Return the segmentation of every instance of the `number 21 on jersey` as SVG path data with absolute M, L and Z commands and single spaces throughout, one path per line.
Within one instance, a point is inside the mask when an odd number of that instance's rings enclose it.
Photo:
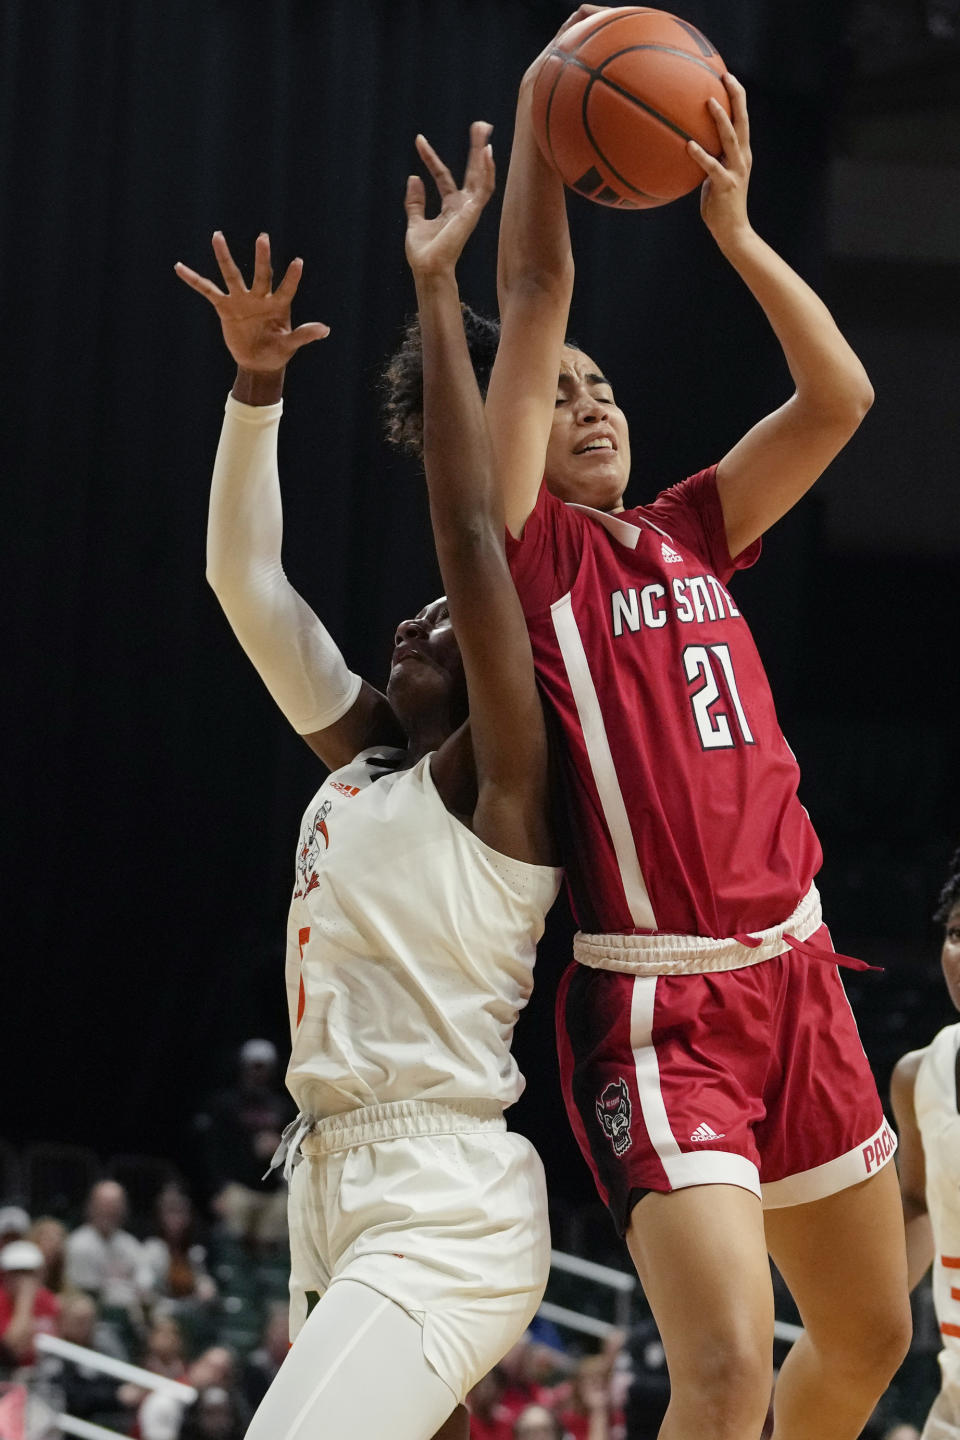
M 740 734 L 738 743 L 755 744 L 739 695 L 728 644 L 687 645 L 683 652 L 683 662 L 687 681 L 691 683 L 700 680 L 700 685 L 689 696 L 701 744 L 704 749 L 733 748 L 738 742 L 733 733 L 733 723 Z M 722 708 L 714 708 L 720 697 L 718 674 L 723 677 L 732 713 Z

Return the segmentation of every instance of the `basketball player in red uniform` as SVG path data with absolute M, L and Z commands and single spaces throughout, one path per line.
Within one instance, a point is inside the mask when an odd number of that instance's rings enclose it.
M 566 864 L 581 934 L 558 996 L 558 1040 L 567 1111 L 601 1193 L 625 1237 L 663 1336 L 673 1389 L 662 1437 L 744 1440 L 761 1432 L 770 1394 L 773 1308 L 768 1250 L 793 1292 L 806 1328 L 782 1369 L 775 1397 L 776 1440 L 853 1440 L 908 1348 L 910 1329 L 902 1224 L 889 1130 L 841 983 L 813 881 L 822 852 L 797 795 L 798 769 L 778 723 L 759 655 L 727 586 L 735 571 L 757 560 L 761 534 L 801 497 L 857 429 L 874 396 L 864 369 L 816 295 L 751 229 L 745 208 L 751 156 L 744 90 L 727 75 L 733 120 L 712 101 L 723 159 L 689 146 L 706 173 L 700 212 L 716 243 L 762 307 L 784 351 L 796 392 L 711 467 L 666 490 L 647 506 L 623 509 L 630 454 L 627 422 L 598 363 L 564 342 L 573 273 L 562 183 L 539 153 L 529 117 L 535 62 L 522 83 L 501 228 L 499 279 L 502 337 L 488 395 L 488 421 L 504 484 L 510 565 L 527 618 L 539 680 L 562 730 L 572 842 Z M 584 5 L 568 25 L 601 7 Z

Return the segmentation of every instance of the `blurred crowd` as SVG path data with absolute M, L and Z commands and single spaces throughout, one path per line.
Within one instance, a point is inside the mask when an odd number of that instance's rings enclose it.
M 80 1214 L 30 1215 L 15 1196 L 0 1196 L 0 1381 L 22 1380 L 53 1409 L 143 1440 L 239 1440 L 288 1350 L 286 1192 L 279 1172 L 262 1181 L 293 1107 L 279 1080 L 277 1051 L 270 1041 L 253 1039 L 240 1048 L 235 1083 L 211 1096 L 195 1120 L 200 1171 L 198 1205 L 183 1180 L 171 1178 L 154 1194 L 149 1215 L 132 1216 L 127 1189 L 115 1178 L 98 1179 L 87 1192 Z M 198 1395 L 189 1405 L 189 1391 L 151 1390 L 42 1349 L 44 1333 L 191 1387 Z
M 205 1169 L 195 1199 L 181 1179 L 170 1178 L 153 1194 L 150 1214 L 132 1215 L 126 1187 L 112 1176 L 93 1182 L 78 1215 L 28 1214 L 17 1197 L 0 1195 L 0 1382 L 25 1380 L 50 1408 L 139 1440 L 240 1440 L 288 1350 L 286 1192 L 278 1171 L 262 1180 L 293 1107 L 280 1085 L 275 1047 L 266 1040 L 250 1040 L 239 1050 L 236 1082 L 212 1096 L 194 1122 Z M 542 1318 L 469 1395 L 472 1440 L 655 1440 L 670 1396 L 663 1353 L 652 1318 L 638 1310 L 628 1333 L 611 1328 L 603 1341 L 566 1340 Z M 43 1349 L 43 1333 L 191 1387 L 194 1392 L 147 1388 Z M 872 1421 L 868 1440 L 918 1440 L 919 1430 L 897 1418 L 918 1411 L 918 1404 L 898 1404 L 894 1399 Z M 939 1337 L 933 1322 L 927 1350 L 914 1355 L 919 1391 L 930 1389 Z

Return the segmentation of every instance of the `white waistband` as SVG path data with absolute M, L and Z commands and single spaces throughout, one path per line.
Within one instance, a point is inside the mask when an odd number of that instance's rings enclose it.
M 782 954 L 790 948 L 786 935 L 804 942 L 823 924 L 820 897 L 814 884 L 794 911 L 782 924 L 741 937 L 712 938 L 675 934 L 576 934 L 574 941 L 574 959 L 580 963 L 593 968 L 621 971 L 639 975 L 667 975 L 724 971 L 750 966 Z
M 460 1102 L 402 1101 L 363 1107 L 313 1121 L 301 1138 L 300 1147 L 306 1156 L 322 1155 L 335 1150 L 406 1136 L 463 1133 L 506 1128 L 502 1105 L 497 1101 L 467 1100 Z

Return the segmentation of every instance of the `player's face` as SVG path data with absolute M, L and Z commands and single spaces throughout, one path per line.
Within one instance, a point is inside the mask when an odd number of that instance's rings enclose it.
M 610 384 L 592 358 L 567 345 L 562 353 L 553 423 L 546 453 L 545 475 L 549 490 L 559 498 L 607 511 L 620 509 L 630 470 L 629 434 L 626 418 L 615 402 Z
M 467 712 L 465 679 L 460 653 L 445 596 L 427 606 L 415 618 L 401 622 L 396 631 L 387 695 L 402 721 L 415 721 L 417 716 L 437 711 L 442 704 L 448 708 L 452 728 L 461 723 Z
M 951 1001 L 956 1009 L 960 1011 L 960 901 L 951 910 L 947 918 L 943 945 L 941 955 L 941 964 Z

